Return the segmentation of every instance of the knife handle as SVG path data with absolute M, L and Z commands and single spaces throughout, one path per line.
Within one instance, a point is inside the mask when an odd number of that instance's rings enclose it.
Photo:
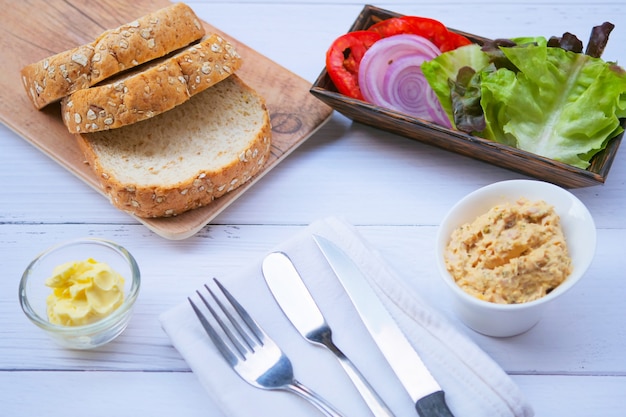
M 415 407 L 419 416 L 422 417 L 454 417 L 452 413 L 449 409 L 445 401 L 445 395 L 443 391 L 437 391 L 419 399 L 416 403 Z

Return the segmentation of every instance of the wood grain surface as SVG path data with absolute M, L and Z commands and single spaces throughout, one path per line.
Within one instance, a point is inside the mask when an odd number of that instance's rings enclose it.
M 22 67 L 59 52 L 90 42 L 103 32 L 129 22 L 141 16 L 170 4 L 168 0 L 143 0 L 128 2 L 121 0 L 106 0 L 98 2 L 76 0 L 43 2 L 32 0 L 17 2 L 2 0 L 0 20 L 0 48 L 2 55 L 0 62 L 0 120 L 19 135 L 105 196 L 94 174 L 85 162 L 73 136 L 62 123 L 58 102 L 39 111 L 31 104 L 22 85 L 19 72 Z M 207 32 L 219 33 L 231 42 L 243 58 L 243 65 L 237 74 L 265 98 L 272 122 L 272 153 L 263 171 L 249 182 L 207 206 L 170 218 L 136 219 L 162 237 L 175 240 L 187 238 L 196 233 L 297 147 L 329 119 L 333 110 L 309 94 L 310 83 L 231 37 L 212 24 L 203 21 Z

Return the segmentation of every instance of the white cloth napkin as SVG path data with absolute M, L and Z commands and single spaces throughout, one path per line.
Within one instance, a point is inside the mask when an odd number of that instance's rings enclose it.
M 363 271 L 381 299 L 445 392 L 448 405 L 456 417 L 489 417 L 508 416 L 531 417 L 534 413 L 518 388 L 503 370 L 475 344 L 459 332 L 414 292 L 402 282 L 381 256 L 363 240 L 353 226 L 342 220 L 331 217 L 313 223 L 295 236 L 277 247 L 291 258 L 332 329 L 334 341 L 368 379 L 397 417 L 417 416 L 413 403 L 391 370 L 361 321 L 354 307 L 311 237 L 313 233 L 326 237 L 344 249 Z M 364 417 L 371 413 L 332 353 L 325 348 L 313 345 L 302 338 L 285 316 L 271 294 L 264 280 L 260 260 L 232 276 L 218 278 L 290 357 L 298 380 L 323 396 L 348 417 Z M 160 319 L 163 328 L 206 390 L 218 409 L 228 417 L 248 417 L 254 415 L 270 415 L 280 417 L 307 416 L 317 417 L 321 414 L 301 398 L 289 393 L 264 391 L 248 385 L 231 370 L 212 344 L 186 301 L 161 315 Z

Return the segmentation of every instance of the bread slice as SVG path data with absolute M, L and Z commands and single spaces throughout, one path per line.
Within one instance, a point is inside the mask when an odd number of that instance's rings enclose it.
M 145 218 L 173 216 L 204 205 L 245 183 L 260 171 L 269 157 L 271 134 L 269 115 L 263 99 L 236 75 L 232 75 L 171 110 L 144 121 L 123 127 L 99 132 L 76 135 L 80 147 L 113 205 L 136 216 Z
M 204 90 L 224 79 L 241 67 L 241 57 L 228 41 L 215 34 L 211 34 L 198 43 L 187 47 L 171 56 L 138 67 L 132 71 L 105 83 L 90 88 L 79 90 L 64 98 L 61 103 L 61 112 L 63 121 L 71 133 L 85 133 L 117 128 L 150 118 L 173 108 L 188 100 L 191 96 Z
M 21 71 L 22 80 L 27 93 L 35 107 L 39 109 L 64 97 L 72 92 L 92 86 L 123 71 L 168 54 L 202 38 L 206 34 L 202 24 L 191 8 L 183 3 L 178 3 L 146 15 L 134 21 L 103 33 L 93 42 L 62 52 L 26 66 Z

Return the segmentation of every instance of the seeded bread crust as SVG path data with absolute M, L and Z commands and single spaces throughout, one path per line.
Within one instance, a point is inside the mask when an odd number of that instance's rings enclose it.
M 200 21 L 191 8 L 183 3 L 178 3 L 146 15 L 134 21 L 103 33 L 95 41 L 54 55 L 24 67 L 21 71 L 22 83 L 35 108 L 40 109 L 78 90 L 87 88 L 121 72 L 170 53 L 200 39 L 206 34 Z
M 97 175 L 103 190 L 115 207 L 139 217 L 149 218 L 174 216 L 195 208 L 203 206 L 246 183 L 262 169 L 269 156 L 271 140 L 270 118 L 263 99 L 234 74 L 175 108 L 153 118 L 118 129 L 75 135 L 88 163 Z
M 200 42 L 190 46 L 170 57 L 139 67 L 128 75 L 94 87 L 80 90 L 63 99 L 61 103 L 61 111 L 63 122 L 71 133 L 85 133 L 117 128 L 150 118 L 173 108 L 188 100 L 192 96 L 223 80 L 240 68 L 242 61 L 240 56 L 230 43 L 218 35 L 212 33 Z

